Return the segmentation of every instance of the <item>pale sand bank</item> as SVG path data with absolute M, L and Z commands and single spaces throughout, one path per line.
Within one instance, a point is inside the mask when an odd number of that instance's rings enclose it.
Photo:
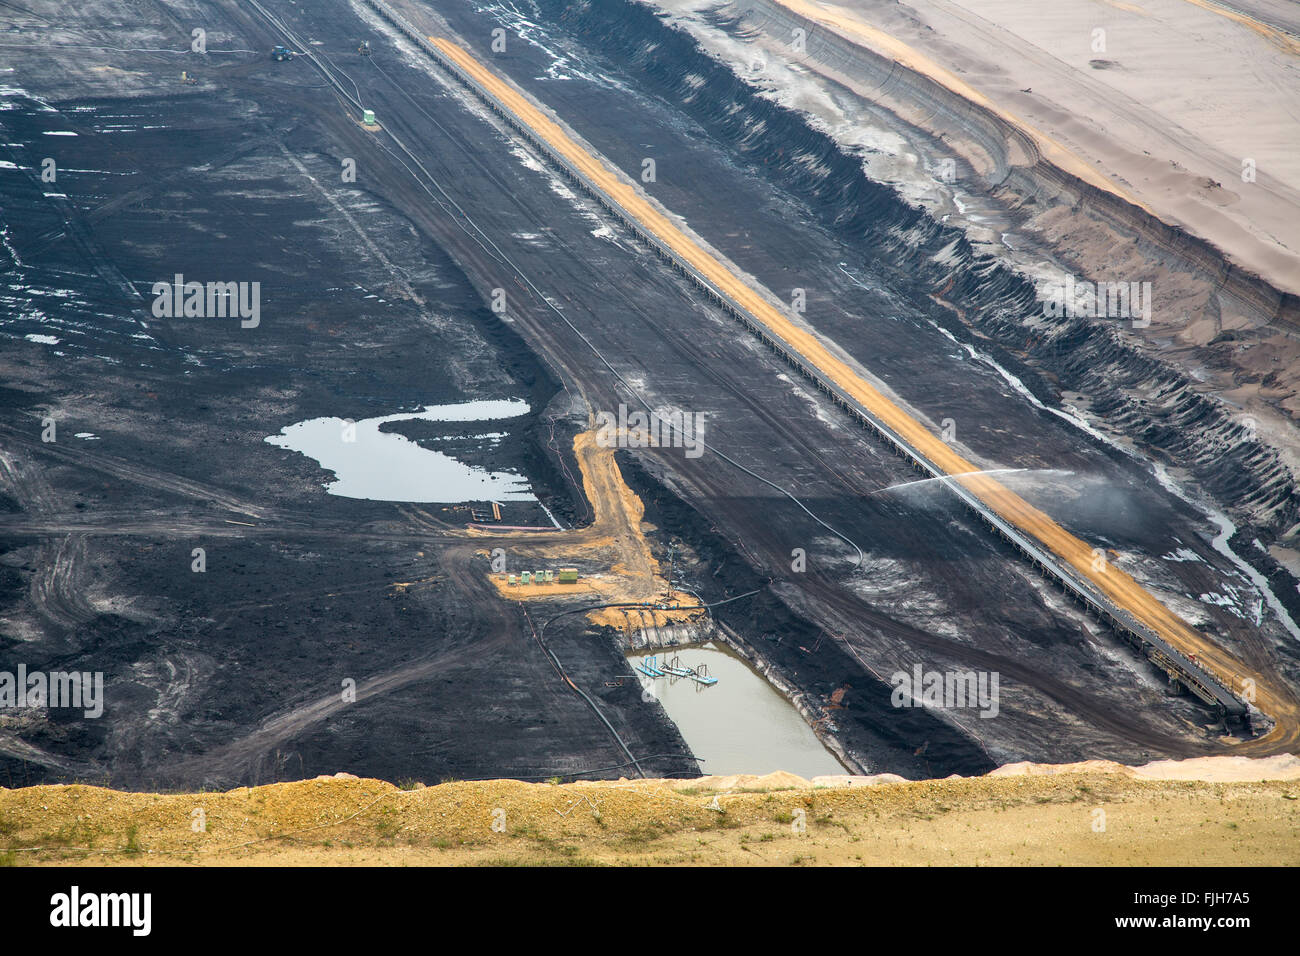
M 1028 5 L 1020 0 L 910 0 L 905 4 L 866 0 L 777 0 L 787 8 L 934 79 L 976 103 L 993 109 L 1034 138 L 1045 158 L 1090 183 L 1101 184 L 1161 218 L 1211 242 L 1239 264 L 1285 291 L 1300 292 L 1300 38 L 1268 23 L 1294 28 L 1295 6 L 1271 0 L 1237 4 L 1255 16 L 1235 12 L 1226 5 L 1192 0 L 1062 0 Z M 1253 160 L 1255 182 L 1242 181 L 1244 161 Z

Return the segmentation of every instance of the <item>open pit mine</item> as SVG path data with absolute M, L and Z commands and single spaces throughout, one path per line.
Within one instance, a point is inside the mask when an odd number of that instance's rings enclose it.
M 0 862 L 241 863 L 1132 863 L 1300 863 L 1294 793 L 1300 762 L 1300 16 L 1282 0 L 1013 3 L 1008 0 L 83 0 L 23 0 L 0 9 Z M 1189 835 L 1230 791 L 1250 812 L 1213 841 Z M 927 822 L 939 804 L 958 828 L 992 805 L 1008 814 L 976 841 Z M 1093 810 L 1124 805 L 1166 820 L 1159 828 L 1116 817 L 1111 845 Z M 776 793 L 783 841 L 761 832 Z

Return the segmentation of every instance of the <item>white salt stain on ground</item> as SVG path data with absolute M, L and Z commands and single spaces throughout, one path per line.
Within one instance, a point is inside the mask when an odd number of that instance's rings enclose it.
M 350 423 L 343 419 L 330 417 L 313 419 L 286 426 L 279 434 L 265 438 L 268 443 L 307 455 L 335 474 L 336 480 L 325 485 L 327 492 L 344 497 L 377 500 L 452 503 L 471 501 L 535 501 L 525 477 L 509 472 L 494 472 L 466 464 L 444 453 L 423 447 L 399 434 L 379 430 L 386 423 L 411 420 L 470 422 L 516 418 L 529 412 L 529 405 L 522 400 L 498 400 L 425 407 L 418 412 L 394 414 Z M 495 445 L 495 432 L 488 441 Z

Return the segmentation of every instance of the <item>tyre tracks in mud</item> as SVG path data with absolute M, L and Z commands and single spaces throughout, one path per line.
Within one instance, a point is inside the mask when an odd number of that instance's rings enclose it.
M 352 694 L 336 689 L 310 697 L 264 719 L 257 729 L 230 742 L 169 765 L 164 777 L 191 786 L 197 780 L 208 786 L 221 786 L 257 773 L 263 761 L 280 746 L 295 741 L 346 710 L 395 693 L 415 684 L 446 674 L 458 666 L 507 646 L 507 628 L 516 626 L 506 605 L 491 601 L 480 601 L 484 610 L 477 633 L 461 633 L 459 640 L 376 674 L 356 680 Z M 460 585 L 474 587 L 474 581 L 462 577 Z
M 30 562 L 36 569 L 32 575 L 28 591 L 32 606 L 47 622 L 64 631 L 70 630 L 94 618 L 97 613 L 87 600 L 83 581 L 87 560 L 86 534 L 68 529 L 44 536 Z M 26 511 L 35 513 L 38 525 L 59 505 L 59 499 L 40 467 L 34 462 L 0 446 L 0 488 Z
M 225 489 L 175 474 L 147 467 L 113 456 L 80 448 L 74 451 L 59 447 L 56 442 L 43 443 L 11 425 L 0 425 L 0 437 L 12 447 L 23 447 L 34 456 L 41 455 L 54 459 L 62 464 L 97 471 L 135 485 L 209 503 L 223 510 L 253 518 L 264 518 L 270 513 L 269 509 Z

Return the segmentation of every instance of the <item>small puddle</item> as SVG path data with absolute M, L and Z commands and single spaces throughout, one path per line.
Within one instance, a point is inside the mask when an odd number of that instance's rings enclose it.
M 449 455 L 420 445 L 399 434 L 380 431 L 381 424 L 418 419 L 442 422 L 492 421 L 523 416 L 530 408 L 523 400 L 497 400 L 424 407 L 420 411 L 358 420 L 349 428 L 346 420 L 327 416 L 287 425 L 280 434 L 267 437 L 265 442 L 312 457 L 324 468 L 334 472 L 336 480 L 324 486 L 330 494 L 351 498 L 392 501 L 454 503 L 473 501 L 535 501 L 526 477 L 508 471 L 496 472 L 466 464 Z M 501 434 L 478 435 L 485 443 L 499 441 Z
M 824 746 L 791 703 L 738 656 L 712 643 L 640 651 L 627 655 L 633 665 L 647 657 L 656 655 L 661 665 L 677 656 L 683 666 L 698 669 L 702 663 L 718 684 L 704 688 L 689 678 L 653 678 L 654 693 L 694 754 L 702 760 L 701 771 L 706 774 L 764 774 L 782 769 L 808 779 L 820 775 L 844 774 L 850 772 Z M 638 680 L 645 682 L 652 680 L 637 671 Z

